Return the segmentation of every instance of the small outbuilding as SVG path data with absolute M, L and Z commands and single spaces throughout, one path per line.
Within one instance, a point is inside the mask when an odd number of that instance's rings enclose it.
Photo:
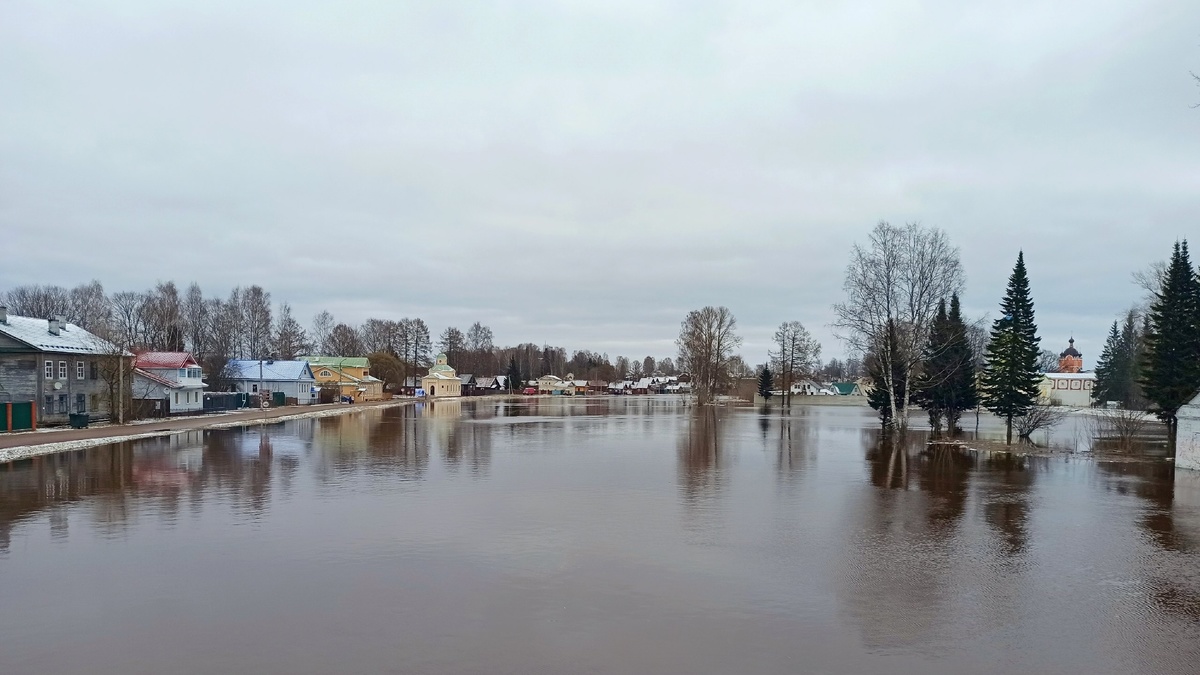
M 1200 391 L 1189 402 L 1181 407 L 1177 413 L 1176 446 L 1175 467 L 1200 471 Z

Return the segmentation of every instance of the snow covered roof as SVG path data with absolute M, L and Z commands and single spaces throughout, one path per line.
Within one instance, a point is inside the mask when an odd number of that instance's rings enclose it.
M 231 374 L 231 379 L 240 380 L 255 380 L 259 379 L 276 381 L 283 380 L 310 380 L 314 379 L 308 362 L 301 360 L 290 361 L 250 360 L 231 360 L 227 366 Z M 260 363 L 262 367 L 260 379 Z
M 135 367 L 146 369 L 178 369 L 190 366 L 200 366 L 189 352 L 144 352 L 136 355 Z
M 50 320 L 9 314 L 5 323 L 0 324 L 0 333 L 42 351 L 84 354 L 114 354 L 117 349 L 114 345 L 72 323 L 64 322 L 57 336 L 50 333 Z

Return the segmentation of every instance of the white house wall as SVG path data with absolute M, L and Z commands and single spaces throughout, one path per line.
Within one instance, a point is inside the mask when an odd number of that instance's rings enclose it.
M 1178 425 L 1176 432 L 1176 454 L 1175 463 L 1176 467 L 1200 471 L 1200 396 L 1188 404 L 1182 407 L 1177 414 Z

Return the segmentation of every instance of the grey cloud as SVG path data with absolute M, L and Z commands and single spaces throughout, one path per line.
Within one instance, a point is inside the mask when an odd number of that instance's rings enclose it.
M 423 316 L 433 328 L 484 320 L 502 344 L 528 340 L 635 355 L 667 355 L 684 311 L 706 304 L 726 304 L 742 322 L 747 360 L 760 360 L 773 326 L 786 319 L 804 320 L 833 355 L 843 351 L 828 329 L 848 249 L 878 220 L 915 220 L 945 228 L 962 248 L 969 283 L 964 305 L 975 316 L 994 311 L 1019 248 L 1026 250 L 1045 346 L 1056 349 L 1072 332 L 1087 355 L 1097 354 L 1110 319 L 1140 297 L 1128 274 L 1167 254 L 1174 239 L 1191 235 L 1200 202 L 1199 92 L 1187 71 L 1200 69 L 1200 8 L 1177 2 L 1017 2 L 989 8 L 972 3 L 618 2 L 443 3 L 49 3 L 15 0 L 0 9 L 0 221 L 6 252 L 0 285 L 102 279 L 110 289 L 139 288 L 169 277 L 224 294 L 234 284 L 260 283 L 304 317 L 327 307 L 344 321 L 376 316 Z

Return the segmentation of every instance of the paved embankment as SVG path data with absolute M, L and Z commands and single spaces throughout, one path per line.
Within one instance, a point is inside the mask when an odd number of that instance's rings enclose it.
M 218 414 L 147 421 L 125 425 L 105 425 L 81 429 L 59 428 L 0 435 L 0 463 L 41 455 L 78 449 L 111 443 L 167 435 L 200 429 L 217 429 L 251 425 L 263 422 L 275 422 L 293 419 L 337 415 L 377 408 L 407 405 L 416 399 L 393 399 L 385 401 L 366 402 L 349 405 L 335 404 L 234 411 Z

